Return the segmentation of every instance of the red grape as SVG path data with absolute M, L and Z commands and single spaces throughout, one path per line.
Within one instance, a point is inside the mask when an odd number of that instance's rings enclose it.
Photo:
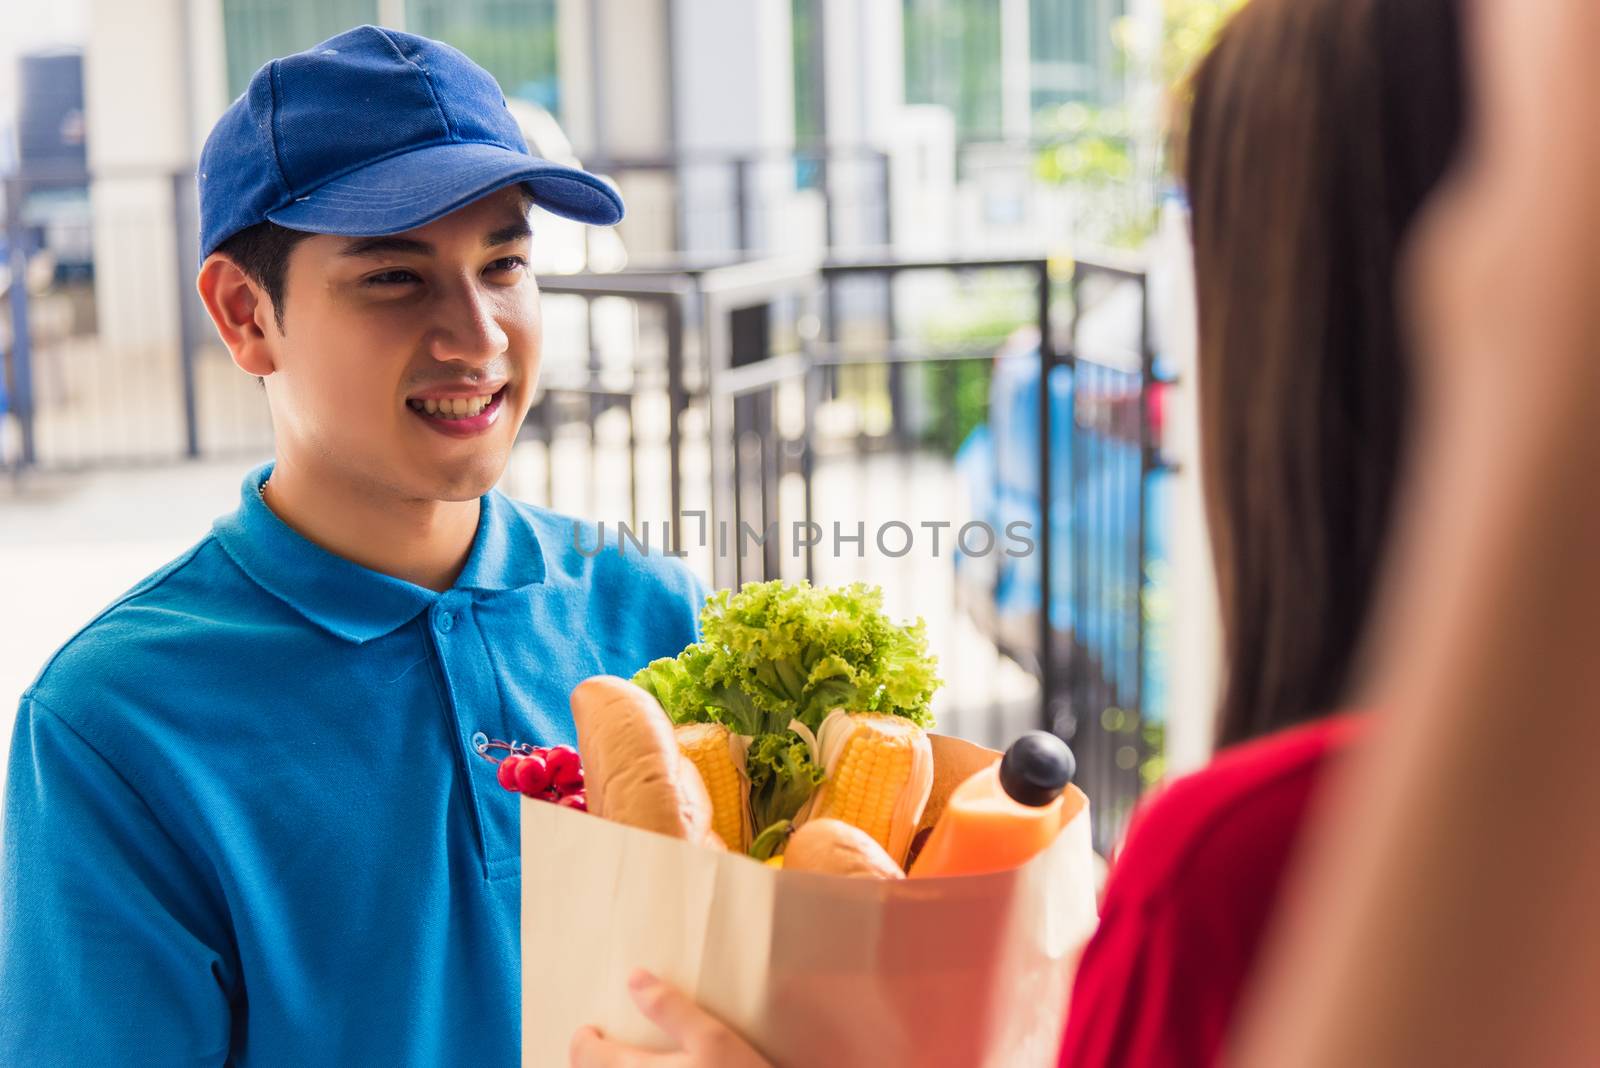
M 515 773 L 516 786 L 521 792 L 530 796 L 536 796 L 548 788 L 550 778 L 545 757 L 535 754 L 521 757 Z
M 582 790 L 563 797 L 556 803 L 562 807 L 567 807 L 575 809 L 579 811 L 587 811 L 586 795 Z
M 578 755 L 571 747 L 559 746 L 551 749 L 547 757 L 547 766 L 551 784 L 563 793 L 567 793 L 581 785 L 584 780 Z
M 517 770 L 522 758 L 515 756 L 507 756 L 500 764 L 497 770 L 497 779 L 500 785 L 506 789 L 514 791 L 518 789 L 516 777 Z

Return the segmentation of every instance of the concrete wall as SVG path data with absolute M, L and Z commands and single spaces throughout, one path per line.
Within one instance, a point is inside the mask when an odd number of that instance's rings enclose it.
M 793 245 L 795 236 L 781 229 L 795 194 L 795 171 L 787 156 L 794 146 L 793 57 L 789 0 L 695 0 L 674 4 L 671 31 L 674 132 L 678 149 L 692 159 L 758 151 L 773 153 L 771 162 L 752 164 L 747 176 L 748 201 L 763 208 L 747 215 L 750 248 L 775 251 Z M 690 251 L 730 248 L 736 228 L 734 173 L 725 163 L 711 162 L 686 167 L 680 196 L 686 196 L 682 218 L 683 246 Z
M 877 197 L 883 186 L 879 161 L 860 152 L 865 148 L 891 149 L 901 134 L 905 116 L 901 0 L 822 0 L 823 106 L 825 118 L 825 143 L 837 154 L 828 176 L 835 193 L 834 230 L 835 244 L 843 248 L 881 244 Z M 896 180 L 891 157 L 891 184 Z
M 1219 692 L 1220 628 L 1210 545 L 1202 496 L 1197 394 L 1196 331 L 1192 256 L 1185 210 L 1173 203 L 1164 210 L 1160 233 L 1154 245 L 1151 287 L 1159 337 L 1180 381 L 1168 390 L 1164 448 L 1178 466 L 1173 485 L 1169 568 L 1171 615 L 1168 664 L 1170 669 L 1166 759 L 1169 776 L 1201 767 L 1211 756 L 1216 704 Z
M 582 161 L 667 156 L 672 145 L 671 70 L 667 46 L 670 5 L 668 0 L 559 0 L 557 24 L 564 129 Z M 674 185 L 664 173 L 635 172 L 616 176 L 628 213 L 618 230 L 630 254 L 636 258 L 660 257 L 671 249 L 676 233 L 677 200 Z
M 88 38 L 85 53 L 85 106 L 89 142 L 96 270 L 96 308 L 101 343 L 107 351 L 132 357 L 176 346 L 178 334 L 177 287 L 191 283 L 178 277 L 178 241 L 196 241 L 191 207 L 175 214 L 175 196 L 192 197 L 192 180 L 184 177 L 182 189 L 174 185 L 174 176 L 191 172 L 206 132 L 226 105 L 220 0 L 147 0 L 135 5 L 116 0 L 91 0 Z
M 181 0 L 155 0 L 139 5 L 97 0 L 92 4 L 85 58 L 85 106 L 92 173 L 103 175 L 92 183 L 97 314 L 101 336 L 107 346 L 132 350 L 171 344 L 176 337 L 175 294 L 176 248 L 173 236 L 172 172 L 186 155 L 187 113 L 182 107 L 188 58 L 184 53 L 184 6 Z M 125 47 L 129 40 L 140 42 L 137 48 Z

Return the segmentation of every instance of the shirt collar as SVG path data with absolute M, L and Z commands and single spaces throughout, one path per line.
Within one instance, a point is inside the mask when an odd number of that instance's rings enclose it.
M 411 620 L 446 595 L 361 566 L 312 543 L 283 522 L 266 504 L 259 490 L 273 471 L 270 462 L 250 472 L 243 481 L 239 509 L 215 522 L 214 533 L 224 550 L 254 582 L 320 627 L 349 641 L 361 643 L 386 635 Z M 480 497 L 480 519 L 467 562 L 452 590 L 490 592 L 518 589 L 541 582 L 545 575 L 544 557 L 537 535 L 528 519 L 497 490 Z

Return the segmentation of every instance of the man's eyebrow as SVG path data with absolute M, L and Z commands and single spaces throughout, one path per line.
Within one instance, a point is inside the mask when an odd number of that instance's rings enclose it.
M 492 248 L 532 236 L 532 229 L 526 218 L 519 218 L 518 220 L 493 231 L 486 235 L 484 241 L 484 248 Z
M 358 257 L 391 254 L 413 254 L 427 256 L 432 256 L 436 250 L 431 244 L 413 239 L 395 236 L 384 236 L 354 240 L 348 243 L 339 251 L 341 256 Z
M 397 236 L 382 236 L 352 240 L 340 250 L 340 255 L 350 257 L 378 256 L 395 254 L 434 255 L 436 250 L 433 245 L 419 240 Z M 484 239 L 484 248 L 493 248 L 529 237 L 533 234 L 527 219 L 519 219 L 487 234 Z

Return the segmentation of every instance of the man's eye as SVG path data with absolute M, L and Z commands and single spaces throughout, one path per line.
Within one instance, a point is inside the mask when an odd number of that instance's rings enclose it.
M 407 270 L 396 269 L 383 272 L 377 275 L 368 277 L 365 281 L 365 285 L 376 286 L 386 286 L 403 285 L 419 280 L 415 274 Z
M 519 271 L 527 267 L 527 262 L 525 258 L 520 256 L 508 256 L 489 263 L 488 269 L 496 272 Z

